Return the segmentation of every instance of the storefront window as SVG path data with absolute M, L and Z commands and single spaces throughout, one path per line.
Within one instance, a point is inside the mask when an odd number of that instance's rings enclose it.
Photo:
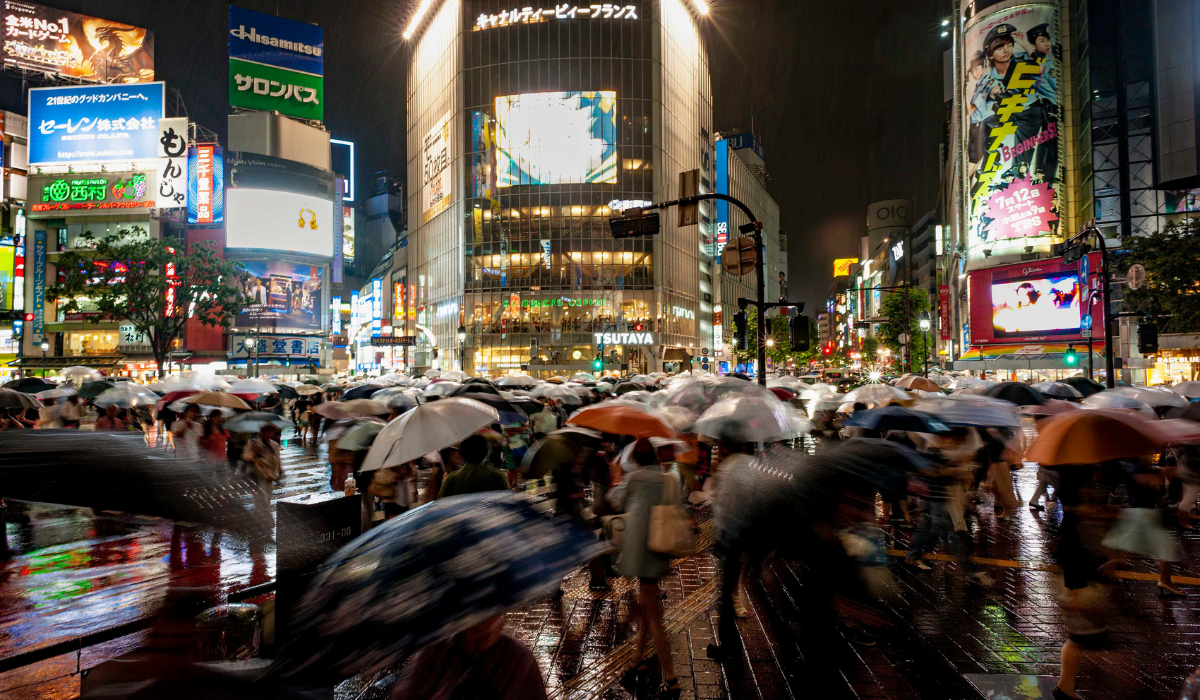
M 119 334 L 115 331 L 82 332 L 65 332 L 64 348 L 65 354 L 69 356 L 116 354 L 119 341 Z

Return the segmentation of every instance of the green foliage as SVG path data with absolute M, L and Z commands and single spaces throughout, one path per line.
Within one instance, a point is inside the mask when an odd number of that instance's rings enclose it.
M 125 320 L 147 338 L 162 376 L 167 354 L 185 326 L 190 308 L 192 316 L 209 326 L 226 326 L 238 309 L 250 302 L 233 283 L 247 275 L 238 264 L 221 260 L 209 243 L 197 244 L 189 252 L 173 247 L 171 242 L 152 238 L 141 227 L 131 227 L 97 240 L 89 231 L 82 236 L 76 249 L 61 253 L 58 262 L 59 282 L 46 290 L 47 301 L 59 302 L 59 310 L 69 313 L 80 311 L 84 306 L 99 313 L 92 322 L 114 319 Z M 168 289 L 175 289 L 173 313 L 168 316 Z M 168 279 L 166 269 L 173 262 L 175 280 Z
M 1127 239 L 1125 250 L 1118 256 L 1117 269 L 1122 272 L 1135 263 L 1145 266 L 1147 277 L 1146 284 L 1136 290 L 1125 289 L 1124 302 L 1126 309 L 1142 313 L 1152 313 L 1161 317 L 1160 333 L 1200 333 L 1200 288 L 1196 285 L 1200 276 L 1200 238 L 1197 234 L 1197 222 L 1190 219 L 1181 224 L 1171 224 L 1165 229 L 1146 237 L 1136 236 Z
M 905 289 L 900 289 L 890 292 L 882 301 L 880 315 L 890 319 L 879 325 L 879 334 L 883 345 L 891 350 L 897 359 L 903 357 L 899 337 L 903 333 L 910 335 L 911 361 L 911 368 L 907 365 L 896 368 L 915 371 L 923 365 L 926 348 L 926 335 L 919 330 L 918 320 L 921 313 L 931 310 L 927 289 L 909 286 L 906 305 Z
M 863 361 L 867 363 L 873 363 L 877 361 L 879 356 L 879 349 L 880 345 L 879 340 L 874 337 L 865 337 L 862 343 L 861 350 Z
M 804 366 L 818 355 L 816 324 L 810 324 L 809 350 L 804 352 L 796 352 L 791 349 L 789 326 L 789 317 L 777 314 L 768 317 L 768 328 L 766 336 L 769 341 L 766 354 L 777 367 L 783 366 L 790 359 L 798 366 Z M 747 317 L 748 341 L 746 351 L 735 350 L 734 342 L 735 335 L 731 332 L 725 340 L 726 344 L 731 350 L 739 363 L 754 361 L 757 357 L 757 336 L 758 328 L 757 309 L 752 306 L 746 309 Z

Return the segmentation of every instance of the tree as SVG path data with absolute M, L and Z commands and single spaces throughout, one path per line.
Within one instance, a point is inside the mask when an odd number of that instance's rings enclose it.
M 1200 226 L 1195 219 L 1188 219 L 1181 224 L 1171 224 L 1166 229 L 1144 237 L 1134 236 L 1127 239 L 1126 246 L 1117 263 L 1122 271 L 1134 263 L 1143 265 L 1147 274 L 1146 284 L 1135 290 L 1125 289 L 1124 302 L 1127 309 L 1142 313 L 1151 313 L 1164 319 L 1159 332 L 1176 333 L 1200 333 L 1200 290 L 1197 286 L 1197 271 L 1200 260 Z
M 792 350 L 790 342 L 789 316 L 777 315 L 769 316 L 766 337 L 768 342 L 766 354 L 777 368 L 785 366 L 789 358 L 798 366 L 806 366 L 811 359 L 816 357 L 818 340 L 815 325 L 810 324 L 809 350 L 805 352 L 797 352 Z M 739 363 L 757 360 L 757 309 L 752 306 L 747 308 L 747 332 L 748 341 L 746 350 L 732 350 Z M 734 348 L 734 336 L 731 335 L 727 341 L 729 347 Z
M 865 363 L 873 363 L 877 361 L 879 348 L 880 344 L 877 338 L 872 336 L 864 338 L 861 347 L 862 358 Z
M 926 350 L 926 334 L 919 331 L 918 320 L 921 313 L 929 311 L 929 297 L 926 289 L 917 287 L 908 287 L 907 310 L 905 289 L 900 289 L 890 292 L 882 301 L 880 315 L 890 319 L 879 325 L 879 334 L 883 345 L 893 351 L 898 359 L 902 358 L 899 337 L 903 332 L 909 335 L 910 360 L 909 371 L 915 371 L 919 367 L 923 367 Z
M 135 226 L 97 240 L 90 231 L 85 233 L 75 249 L 60 254 L 58 264 L 58 282 L 45 291 L 47 300 L 59 303 L 59 309 L 67 314 L 85 309 L 99 313 L 89 318 L 94 324 L 106 320 L 123 319 L 148 340 L 158 367 L 159 377 L 163 375 L 166 357 L 190 315 L 208 326 L 227 326 L 236 311 L 251 302 L 234 282 L 247 278 L 247 273 L 234 263 L 221 260 L 208 242 L 196 245 L 188 252 L 175 248 L 170 241 L 150 238 L 145 229 Z

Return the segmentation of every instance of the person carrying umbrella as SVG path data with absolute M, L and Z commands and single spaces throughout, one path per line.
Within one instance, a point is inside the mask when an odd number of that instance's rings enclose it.
M 59 414 L 63 424 L 63 428 L 79 428 L 84 415 L 83 408 L 79 402 L 78 396 L 73 395 L 66 398 L 60 409 Z
M 438 492 L 438 498 L 495 490 L 507 490 L 509 486 L 505 472 L 494 467 L 488 462 L 490 447 L 487 438 L 478 433 L 463 440 L 458 447 L 458 451 L 464 461 L 462 466 L 445 477 Z
M 918 435 L 914 443 L 920 453 L 932 462 L 931 466 L 916 476 L 926 506 L 904 562 L 920 570 L 932 570 L 930 566 L 922 561 L 922 555 L 932 549 L 943 537 L 965 575 L 985 584 L 991 582 L 984 572 L 973 573 L 970 557 L 972 544 L 962 511 L 964 500 L 964 483 L 970 479 L 973 470 L 967 458 L 976 454 L 981 446 L 975 429 L 960 427 L 942 435 Z
M 195 457 L 199 455 L 199 441 L 203 434 L 203 425 L 199 422 L 200 409 L 198 404 L 187 404 L 181 417 L 172 424 L 171 431 L 173 438 L 172 442 L 176 447 L 177 452 L 181 451 L 188 456 Z
M 255 509 L 266 514 L 270 506 L 270 496 L 273 491 L 274 484 L 283 479 L 279 440 L 281 432 L 278 426 L 272 423 L 266 423 L 261 429 L 258 436 L 250 440 L 246 445 L 240 459 L 245 463 L 250 480 L 256 484 L 257 488 L 254 493 Z
M 109 404 L 105 409 L 104 416 L 97 421 L 94 428 L 97 431 L 122 431 L 126 428 L 118 415 L 118 410 L 117 406 Z

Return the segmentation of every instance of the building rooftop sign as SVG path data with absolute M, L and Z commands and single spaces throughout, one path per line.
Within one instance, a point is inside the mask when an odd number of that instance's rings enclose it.
M 474 31 L 517 24 L 530 24 L 554 20 L 573 19 L 625 19 L 634 20 L 639 19 L 636 5 L 624 5 L 609 3 L 602 3 L 578 5 L 567 3 L 555 3 L 551 8 L 523 7 L 501 12 L 497 14 L 483 13 L 477 19 Z

